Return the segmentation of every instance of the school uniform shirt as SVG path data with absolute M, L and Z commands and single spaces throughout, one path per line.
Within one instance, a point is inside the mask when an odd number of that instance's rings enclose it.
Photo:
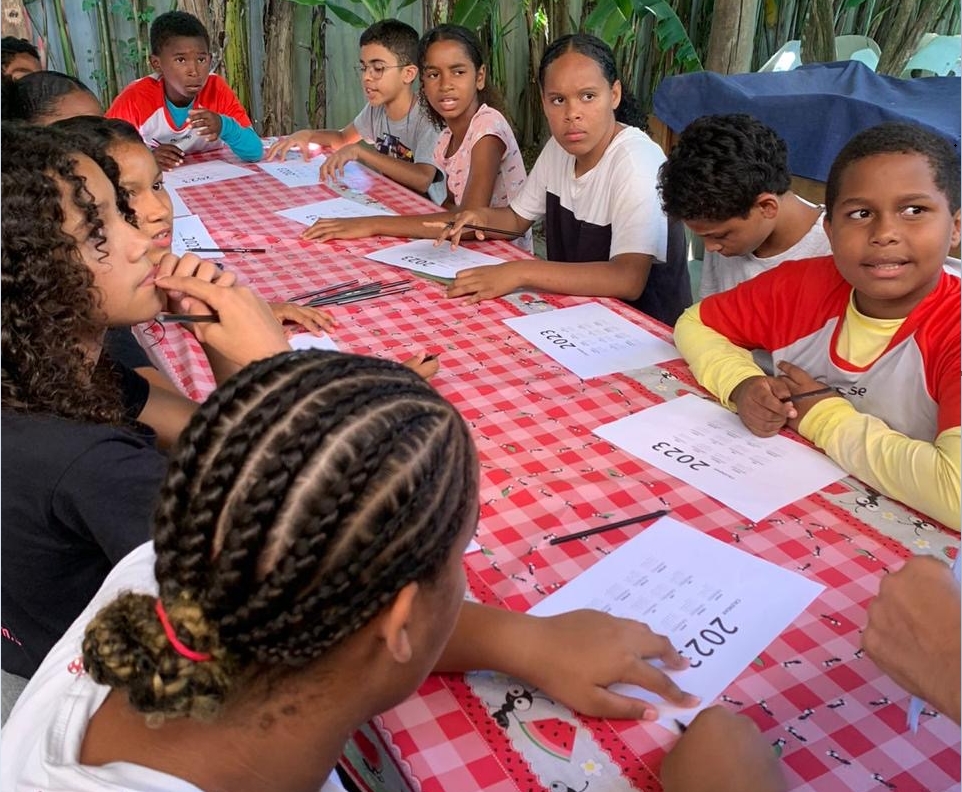
M 699 382 L 730 407 L 730 394 L 741 381 L 761 373 L 747 350 L 760 348 L 770 351 L 776 361 L 789 361 L 838 391 L 839 397 L 815 403 L 800 424 L 799 432 L 828 454 L 836 463 L 877 490 L 927 514 L 951 528 L 960 529 L 960 495 L 962 471 L 960 429 L 960 296 L 960 279 L 943 271 L 935 289 L 904 319 L 884 320 L 865 316 L 856 309 L 853 289 L 840 275 L 831 256 L 787 262 L 732 289 L 705 299 L 684 313 L 675 328 L 675 341 Z
M 724 256 L 716 251 L 705 251 L 700 286 L 700 298 L 703 299 L 713 294 L 733 288 L 739 284 L 754 277 L 760 273 L 774 268 L 785 261 L 817 257 L 831 254 L 831 248 L 823 227 L 824 209 L 809 230 L 793 245 L 784 251 L 769 257 L 758 257 L 754 253 L 738 256 Z
M 667 324 L 672 324 L 691 301 L 686 257 L 681 255 L 668 264 L 668 222 L 662 211 L 656 188 L 658 168 L 665 159 L 663 152 L 645 133 L 634 127 L 626 127 L 615 136 L 594 168 L 580 176 L 575 176 L 575 157 L 565 151 L 553 137 L 549 139 L 517 197 L 509 205 L 517 215 L 533 222 L 543 217 L 548 260 L 568 262 L 607 261 L 623 253 L 651 255 L 653 261 L 643 296 L 630 304 Z
M 263 155 L 263 146 L 246 112 L 229 86 L 219 75 L 211 74 L 194 100 L 187 107 L 177 107 L 166 98 L 163 78 L 155 73 L 134 81 L 121 92 L 107 111 L 106 117 L 123 119 L 135 126 L 148 145 L 173 144 L 187 153 L 219 149 L 225 144 L 243 161 L 258 161 Z M 221 135 L 213 142 L 204 141 L 188 124 L 188 112 L 196 106 L 210 110 L 220 115 L 222 123 Z
M 166 468 L 166 459 L 154 446 L 154 435 L 145 426 L 140 433 L 132 429 L 74 421 L 54 416 L 19 413 L 5 410 L 0 413 L 0 468 L 3 474 L 0 513 L 3 535 L 0 557 L 0 630 L 3 640 L 0 658 L 4 671 L 30 678 L 44 657 L 94 595 L 113 565 L 149 537 L 154 506 Z M 137 416 L 146 400 L 147 383 L 134 372 L 123 370 L 128 394 L 127 412 Z
M 82 667 L 82 642 L 85 628 L 99 610 L 124 591 L 144 592 L 156 597 L 158 588 L 154 575 L 155 556 L 152 543 L 147 542 L 137 547 L 118 563 L 77 618 L 53 648 L 21 695 L 3 730 L 0 746 L 0 788 L 10 792 L 163 792 L 201 792 L 198 787 L 174 776 L 131 763 L 113 762 L 105 766 L 86 766 L 79 763 L 80 752 L 88 724 L 108 695 L 110 688 L 93 682 Z M 344 792 L 333 774 L 319 792 Z
M 440 132 L 432 123 L 417 97 L 412 94 L 412 106 L 404 118 L 396 121 L 389 119 L 383 105 L 373 106 L 367 103 L 353 121 L 353 125 L 362 139 L 375 147 L 378 152 L 407 162 L 430 165 L 436 169 L 435 179 L 428 189 L 428 197 L 438 205 L 442 205 L 447 195 L 444 171 L 438 170 L 434 158 L 434 151 Z

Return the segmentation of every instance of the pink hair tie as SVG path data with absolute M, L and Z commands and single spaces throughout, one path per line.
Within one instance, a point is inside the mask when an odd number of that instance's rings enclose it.
M 158 617 L 166 635 L 171 645 L 178 654 L 194 662 L 205 662 L 212 660 L 212 655 L 208 653 L 195 651 L 186 646 L 179 640 L 171 623 L 161 600 L 158 598 L 155 602 L 155 611 Z

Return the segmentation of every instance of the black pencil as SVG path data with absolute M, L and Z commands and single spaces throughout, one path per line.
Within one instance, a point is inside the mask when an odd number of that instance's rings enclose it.
M 624 527 L 634 524 L 659 518 L 668 514 L 668 510 L 662 509 L 651 513 L 631 518 L 614 523 L 598 526 L 593 528 L 567 535 L 553 538 L 549 541 L 549 545 L 555 545 L 574 540 L 583 538 L 607 531 Z
M 160 314 L 156 317 L 156 321 L 163 323 L 175 323 L 179 322 L 186 323 L 211 322 L 215 322 L 219 321 L 219 316 L 210 314 L 206 315 L 172 314 Z
M 203 253 L 265 253 L 267 249 L 263 248 L 234 247 L 222 248 L 187 248 L 188 252 Z
M 525 232 L 513 231 L 471 224 L 465 224 L 460 228 L 490 233 L 494 233 L 506 236 L 513 237 L 520 236 Z M 446 225 L 447 228 L 453 228 L 454 222 L 449 221 Z
M 831 393 L 836 393 L 835 388 L 831 387 L 826 387 L 819 389 L 800 393 L 785 397 L 780 398 L 780 402 L 784 403 L 810 397 L 825 395 Z

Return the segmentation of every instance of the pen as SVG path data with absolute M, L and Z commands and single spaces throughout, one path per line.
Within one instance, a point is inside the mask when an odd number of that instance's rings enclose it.
M 781 403 L 786 403 L 790 401 L 795 401 L 804 398 L 824 395 L 835 392 L 835 388 L 831 387 L 825 387 L 820 389 L 800 393 L 785 397 L 780 398 Z
M 583 538 L 607 531 L 638 523 L 652 520 L 667 515 L 669 510 L 663 509 L 651 513 L 631 518 L 607 525 L 598 526 L 593 528 L 567 535 L 553 538 L 549 541 L 549 545 L 555 545 L 574 540 Z
M 204 315 L 176 314 L 160 314 L 156 317 L 156 321 L 163 323 L 173 323 L 182 322 L 186 323 L 209 322 L 215 322 L 219 321 L 219 316 L 210 314 Z
M 266 253 L 266 248 L 248 248 L 244 247 L 228 248 L 201 248 L 188 248 L 188 252 L 202 253 Z

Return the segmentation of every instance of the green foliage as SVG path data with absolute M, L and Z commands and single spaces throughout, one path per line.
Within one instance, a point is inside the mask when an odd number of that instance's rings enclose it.
M 413 4 L 416 0 L 349 0 L 350 5 L 344 5 L 324 0 L 290 0 L 299 5 L 315 7 L 322 6 L 338 18 L 355 28 L 363 29 L 369 26 L 374 22 L 393 17 L 400 10 Z

